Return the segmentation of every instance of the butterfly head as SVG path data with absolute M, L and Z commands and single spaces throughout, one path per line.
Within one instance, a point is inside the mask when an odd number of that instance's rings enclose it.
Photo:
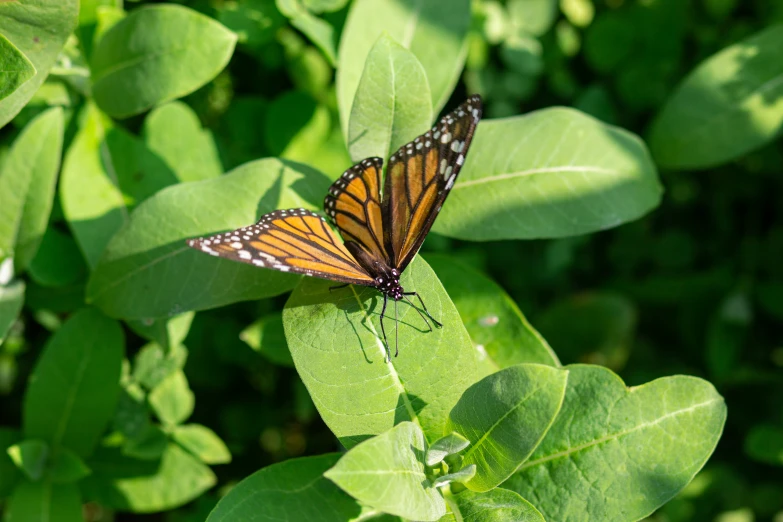
M 392 269 L 385 274 L 377 276 L 375 279 L 375 287 L 382 292 L 396 301 L 402 300 L 404 291 L 399 282 L 400 273 L 396 269 Z

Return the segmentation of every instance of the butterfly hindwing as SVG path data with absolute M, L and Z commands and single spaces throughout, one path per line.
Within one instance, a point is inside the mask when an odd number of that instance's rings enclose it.
M 189 240 L 188 245 L 211 255 L 286 272 L 307 275 L 352 284 L 371 285 L 373 280 L 346 249 L 336 234 L 318 214 L 304 209 L 292 209 L 276 211 L 265 215 L 255 224 L 232 231 L 204 238 Z
M 409 264 L 419 249 L 451 189 L 464 162 L 476 128 L 482 114 L 482 104 L 479 96 L 472 96 L 452 112 L 443 117 L 432 129 L 401 148 L 390 157 L 384 187 L 382 204 L 387 247 L 392 258 L 391 265 L 401 271 Z
M 371 256 L 389 264 L 391 261 L 385 247 L 380 193 L 383 159 L 375 157 L 363 160 L 346 171 L 331 186 L 324 200 L 324 207 L 327 215 L 339 230 L 344 240 L 356 243 Z

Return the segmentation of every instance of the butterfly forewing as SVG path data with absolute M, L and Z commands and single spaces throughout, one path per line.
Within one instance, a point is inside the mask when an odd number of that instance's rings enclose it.
M 455 110 L 442 118 L 431 130 L 399 149 L 390 159 L 385 180 L 382 205 L 387 248 L 391 256 L 391 265 L 401 271 L 410 263 L 422 244 L 455 181 L 464 162 L 477 125 L 482 115 L 482 104 L 479 96 L 472 96 Z
M 331 221 L 339 230 L 345 241 L 353 241 L 374 257 L 388 264 L 392 261 L 385 248 L 380 191 L 383 159 L 379 158 L 368 158 L 348 169 L 330 188 L 324 202 L 324 208 Z
M 213 236 L 188 241 L 188 245 L 211 255 L 286 272 L 301 274 L 352 284 L 371 285 L 373 280 L 348 252 L 336 234 L 318 214 L 304 209 L 280 210 L 266 215 L 256 224 Z

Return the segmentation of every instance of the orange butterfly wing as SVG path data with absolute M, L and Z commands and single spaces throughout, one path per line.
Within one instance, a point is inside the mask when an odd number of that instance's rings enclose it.
M 391 261 L 384 243 L 384 228 L 380 196 L 381 176 L 383 160 L 379 158 L 368 158 L 348 169 L 330 188 L 324 200 L 324 207 L 327 215 L 339 230 L 345 242 L 353 241 L 372 257 L 383 261 L 388 265 Z
M 209 237 L 189 240 L 188 245 L 211 255 L 267 268 L 346 283 L 372 286 L 373 280 L 346 249 L 336 234 L 318 214 L 304 209 L 280 210 L 267 214 L 256 224 Z
M 385 181 L 382 204 L 387 247 L 392 254 L 391 265 L 401 271 L 408 265 L 418 251 L 451 189 L 464 163 L 466 155 L 482 113 L 482 104 L 480 96 L 474 95 L 452 112 L 443 117 L 432 129 L 401 148 L 390 158 Z

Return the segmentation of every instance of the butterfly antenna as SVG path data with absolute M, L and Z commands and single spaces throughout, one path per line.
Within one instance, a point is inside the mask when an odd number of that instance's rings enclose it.
M 384 325 L 383 320 L 385 316 L 385 312 L 387 304 L 388 297 L 384 294 L 384 300 L 381 314 L 380 318 L 380 322 L 383 336 L 384 344 L 387 354 L 388 360 L 390 360 L 391 356 L 386 334 Z
M 417 292 L 410 292 L 402 294 L 406 296 L 411 295 L 417 297 L 425 313 L 429 319 L 439 327 L 443 327 L 443 324 L 436 320 L 428 311 L 426 306 L 421 298 Z
M 432 327 L 427 320 L 427 318 L 422 313 L 407 297 L 403 296 L 406 301 L 413 308 L 414 308 L 423 320 L 424 321 L 428 328 L 428 332 L 432 332 Z

